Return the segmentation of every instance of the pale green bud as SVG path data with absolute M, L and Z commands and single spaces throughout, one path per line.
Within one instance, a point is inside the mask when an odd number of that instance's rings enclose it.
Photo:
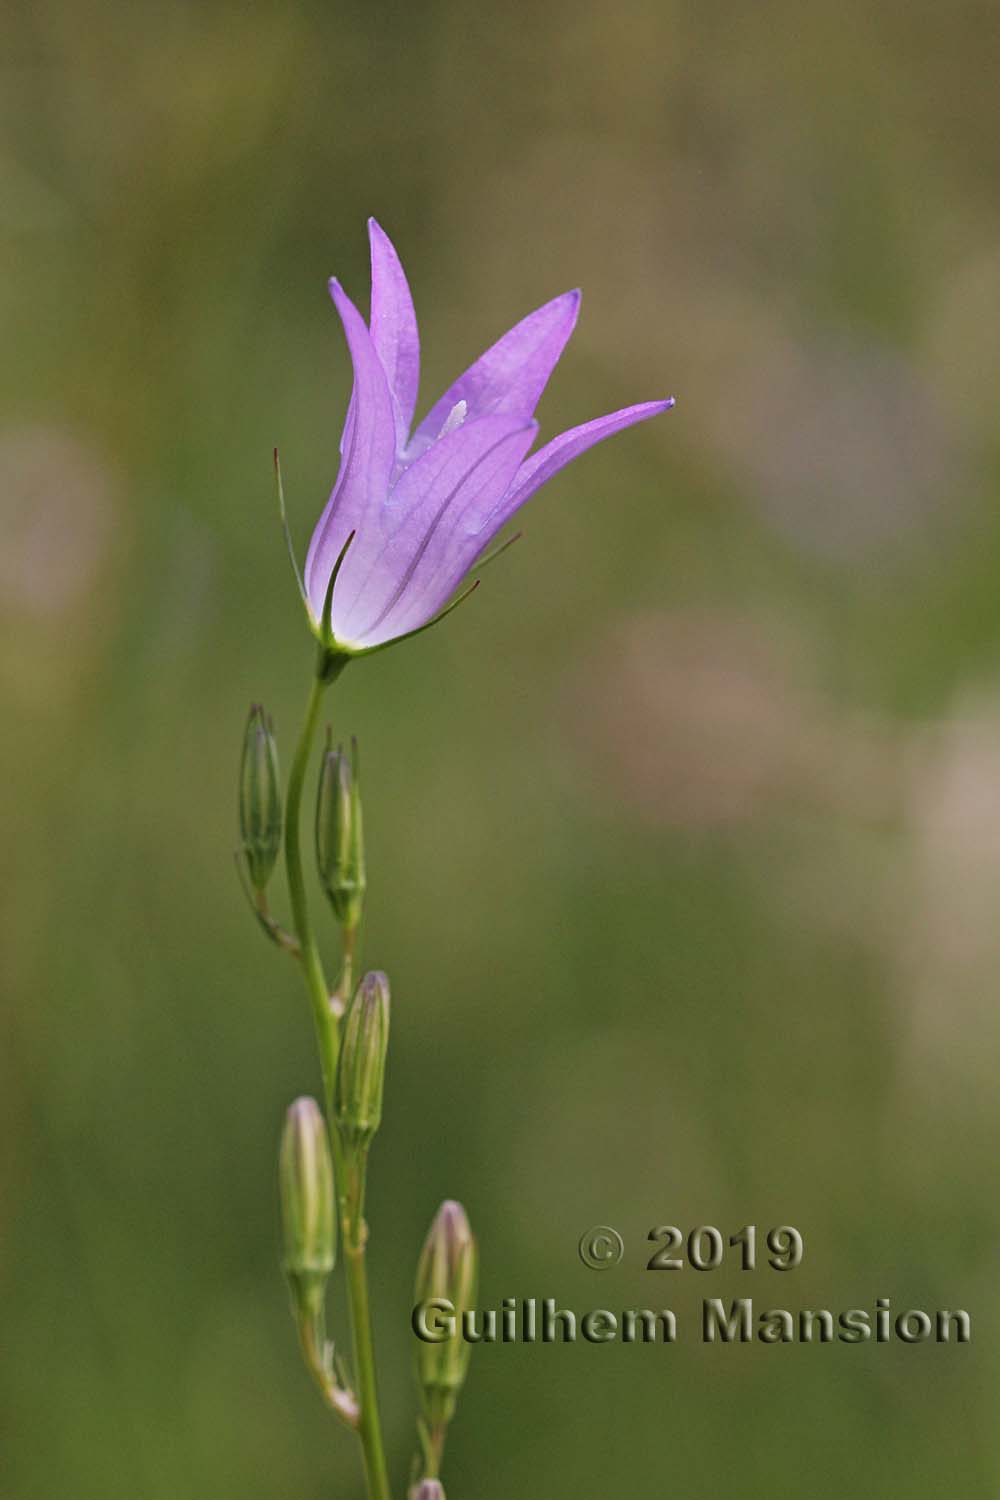
M 259 891 L 265 887 L 275 866 L 282 840 L 282 812 L 279 768 L 272 721 L 260 705 L 251 705 L 244 737 L 240 771 L 239 800 L 239 822 L 242 847 L 251 884 Z
M 287 1113 L 280 1149 L 279 1176 L 284 1252 L 283 1264 L 299 1306 L 315 1310 L 322 1298 L 324 1286 L 336 1260 L 336 1221 L 333 1167 L 325 1123 L 319 1105 L 311 1097 L 301 1097 L 292 1104 Z
M 359 784 L 359 766 L 356 740 L 352 742 L 350 757 L 339 745 L 335 750 L 329 739 L 321 763 L 316 809 L 315 834 L 317 864 L 322 884 L 340 924 L 350 929 L 357 928 L 361 920 L 366 882 L 362 814 Z
M 367 1146 L 381 1122 L 384 1077 L 389 1028 L 390 994 L 387 976 L 378 971 L 365 974 L 345 1015 L 334 1093 L 334 1114 L 343 1139 L 351 1146 Z
M 454 1311 L 456 1330 L 461 1328 L 462 1315 L 472 1307 L 476 1293 L 478 1262 L 477 1247 L 462 1204 L 448 1199 L 441 1206 L 433 1221 L 423 1248 L 417 1270 L 415 1297 L 418 1305 L 435 1300 L 448 1302 Z M 433 1428 L 449 1421 L 454 1413 L 457 1396 L 466 1376 L 471 1347 L 467 1341 L 458 1336 L 439 1342 L 418 1342 L 416 1354 L 416 1374 L 426 1421 Z

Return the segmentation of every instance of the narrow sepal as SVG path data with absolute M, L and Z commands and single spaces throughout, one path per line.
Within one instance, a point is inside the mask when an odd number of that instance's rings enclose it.
M 311 619 L 311 613 L 304 583 L 297 559 L 287 517 L 279 455 L 279 451 L 276 446 L 273 451 L 273 458 L 279 519 L 286 545 L 291 566 L 301 600 L 307 614 Z
M 430 620 L 400 635 L 370 647 L 363 647 L 352 651 L 351 655 L 360 657 L 372 655 L 415 637 L 437 625 L 469 598 L 479 588 L 481 580 L 476 579 L 468 588 Z

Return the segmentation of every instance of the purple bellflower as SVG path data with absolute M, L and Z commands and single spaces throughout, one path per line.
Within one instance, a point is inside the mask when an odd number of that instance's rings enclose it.
M 624 428 L 669 409 L 672 399 L 631 406 L 565 431 L 529 456 L 539 430 L 533 412 L 575 325 L 581 296 L 576 290 L 555 298 L 523 319 L 480 357 L 413 428 L 419 377 L 419 339 L 411 294 L 395 248 L 377 223 L 370 219 L 371 311 L 368 325 L 335 278 L 330 281 L 330 293 L 342 322 L 353 365 L 354 385 L 341 442 L 341 464 L 335 487 L 314 531 L 306 558 L 303 595 L 315 631 L 332 658 L 341 660 L 378 649 L 433 624 L 460 583 L 504 525 L 541 485 L 590 446 Z

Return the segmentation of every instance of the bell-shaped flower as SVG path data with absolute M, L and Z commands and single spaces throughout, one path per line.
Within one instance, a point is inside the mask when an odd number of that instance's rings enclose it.
M 564 293 L 527 316 L 481 356 L 413 427 L 419 376 L 419 340 L 412 298 L 399 258 L 379 224 L 370 219 L 372 293 L 368 325 L 335 278 L 329 284 L 353 361 L 354 385 L 341 443 L 341 464 L 336 484 L 311 538 L 304 573 L 304 595 L 314 628 L 331 653 L 342 658 L 382 648 L 435 622 L 463 579 L 507 522 L 542 484 L 591 446 L 622 429 L 669 409 L 672 399 L 634 405 L 574 427 L 531 453 L 538 431 L 533 412 L 577 320 L 579 292 Z

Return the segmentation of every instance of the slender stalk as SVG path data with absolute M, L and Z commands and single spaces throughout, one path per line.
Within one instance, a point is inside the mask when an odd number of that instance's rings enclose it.
M 338 1020 L 343 1016 L 352 997 L 354 984 L 354 968 L 357 949 L 357 928 L 344 926 L 342 930 L 342 940 L 343 946 L 341 972 L 336 991 L 331 999 L 331 1007 Z
M 369 1500 L 392 1500 L 380 1428 L 365 1252 L 367 1230 L 361 1217 L 364 1193 L 365 1157 L 354 1163 L 351 1182 L 348 1176 L 349 1168 L 333 1116 L 332 1105 L 339 1045 L 338 1018 L 331 1000 L 310 919 L 302 869 L 300 829 L 303 788 L 322 703 L 323 681 L 316 675 L 311 686 L 304 723 L 289 776 L 286 808 L 285 855 L 294 926 L 300 947 L 303 971 L 312 1004 L 320 1055 L 335 1174 L 341 1206 L 341 1222 L 354 1353 L 356 1393 L 359 1408 L 357 1428 L 362 1446 Z M 345 954 L 349 963 L 354 954 Z
M 438 1478 L 440 1473 L 448 1424 L 442 1422 L 433 1426 L 428 1425 L 418 1418 L 418 1436 L 421 1450 L 422 1478 Z
M 357 1246 L 345 1246 L 345 1262 L 352 1317 L 354 1348 L 354 1373 L 360 1412 L 359 1429 L 365 1460 L 366 1474 L 371 1500 L 390 1500 L 390 1491 L 380 1427 L 373 1346 L 372 1342 L 364 1235 L 364 1230 Z
M 336 1414 L 350 1427 L 357 1431 L 359 1423 L 358 1405 L 354 1395 L 332 1380 L 323 1358 L 323 1337 L 317 1322 L 310 1316 L 302 1316 L 298 1321 L 300 1342 L 305 1361 L 316 1382 L 325 1401 Z
M 312 681 L 304 723 L 289 776 L 286 811 L 285 854 L 289 891 L 295 931 L 299 942 L 304 975 L 312 1004 L 321 1064 L 327 1113 L 330 1109 L 336 1072 L 338 1037 L 336 1022 L 329 1005 L 329 995 L 319 952 L 309 917 L 308 904 L 302 868 L 300 836 L 301 806 L 305 777 L 321 709 L 323 684 L 317 675 Z

